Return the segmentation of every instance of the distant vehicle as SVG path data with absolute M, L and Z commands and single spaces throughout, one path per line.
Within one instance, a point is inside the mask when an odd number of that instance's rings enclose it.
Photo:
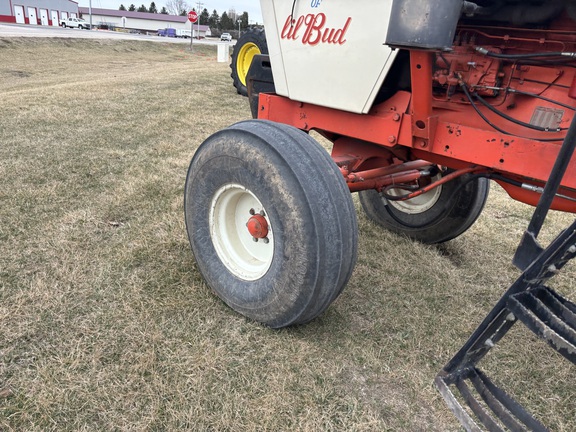
M 176 37 L 181 38 L 191 38 L 191 30 L 180 29 L 176 29 Z
M 176 29 L 170 28 L 166 28 L 164 29 L 159 29 L 158 32 L 158 36 L 165 37 L 177 37 L 176 33 Z
M 68 27 L 73 28 L 86 29 L 90 29 L 90 24 L 85 21 L 85 20 L 78 18 L 72 17 L 67 19 L 63 19 L 60 21 L 60 25 L 64 28 Z
M 221 37 L 221 41 L 232 41 L 232 37 L 231 34 L 227 33 L 222 33 Z

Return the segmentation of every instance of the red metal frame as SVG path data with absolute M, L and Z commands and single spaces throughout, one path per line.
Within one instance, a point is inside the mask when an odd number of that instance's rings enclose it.
M 497 173 L 509 178 L 540 187 L 548 177 L 558 152 L 560 142 L 545 142 L 524 138 L 513 137 L 496 132 L 446 121 L 441 116 L 435 117 L 430 116 L 424 121 L 420 110 L 415 114 L 407 114 L 412 95 L 405 92 L 400 92 L 391 99 L 377 106 L 367 115 L 354 114 L 319 106 L 292 101 L 284 97 L 261 93 L 259 118 L 290 124 L 305 131 L 318 130 L 332 137 L 344 136 L 348 138 L 344 144 L 335 139 L 335 159 L 340 158 L 361 161 L 360 165 L 371 158 L 391 158 L 404 152 L 406 160 L 421 160 L 455 169 L 483 167 L 485 172 Z M 533 205 L 537 203 L 540 194 L 499 182 L 514 199 Z M 561 194 L 576 198 L 576 160 L 572 160 L 562 184 Z M 565 199 L 555 199 L 552 208 L 558 210 L 576 212 L 576 203 Z M 352 191 L 374 188 L 375 182 L 348 182 Z M 427 126 L 422 129 L 415 124 L 422 120 Z M 414 104 L 417 111 L 423 106 Z M 369 150 L 361 149 L 368 144 Z M 388 150 L 389 154 L 383 153 L 382 149 Z M 426 135 L 432 139 L 421 136 Z
M 346 175 L 351 191 L 376 188 L 389 184 L 386 179 L 359 182 L 359 174 L 353 175 L 355 171 L 368 168 L 375 169 L 412 160 L 420 160 L 454 169 L 472 169 L 476 172 L 494 173 L 513 180 L 541 187 L 548 177 L 558 152 L 564 132 L 550 134 L 534 131 L 524 132 L 524 137 L 506 135 L 494 130 L 481 120 L 470 105 L 464 104 L 446 109 L 444 102 L 433 100 L 430 79 L 432 72 L 432 54 L 427 52 L 411 52 L 412 93 L 400 91 L 388 100 L 376 106 L 366 115 L 356 114 L 294 101 L 273 94 L 260 94 L 259 118 L 290 124 L 305 131 L 318 130 L 334 142 L 333 157 Z M 514 199 L 533 205 L 537 203 L 540 194 L 503 182 L 499 182 Z M 572 160 L 562 184 L 561 193 L 576 199 L 576 160 Z M 564 211 L 576 212 L 576 202 L 557 197 L 551 208 Z M 564 115 L 563 124 L 569 123 L 574 113 Z M 543 137 L 560 139 L 556 142 L 537 141 Z M 563 82 L 571 84 L 573 76 L 564 76 Z M 484 111 L 487 117 L 491 116 L 490 111 Z M 383 170 L 383 176 L 390 175 Z
M 561 15 L 545 29 L 460 25 L 457 31 L 453 48 L 450 52 L 410 50 L 410 90 L 398 91 L 384 102 L 374 106 L 368 114 L 356 114 L 300 102 L 272 94 L 260 94 L 258 118 L 289 124 L 305 131 L 316 130 L 333 142 L 332 157 L 340 168 L 351 190 L 381 189 L 400 180 L 427 188 L 436 185 L 419 181 L 420 171 L 431 165 L 450 168 L 460 174 L 471 172 L 491 177 L 500 183 L 513 198 L 535 206 L 541 194 L 533 190 L 542 187 L 548 178 L 566 132 L 575 114 L 576 84 L 575 68 L 557 62 L 518 62 L 485 54 L 531 54 L 545 52 L 576 52 L 576 35 L 571 17 Z M 569 198 L 556 197 L 552 205 L 553 209 L 576 212 L 576 160 L 572 159 L 558 193 Z M 534 126 L 554 131 L 534 130 Z

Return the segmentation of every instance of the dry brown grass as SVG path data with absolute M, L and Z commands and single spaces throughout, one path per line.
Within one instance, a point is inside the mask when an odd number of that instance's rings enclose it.
M 195 268 L 183 224 L 182 196 L 186 170 L 193 152 L 207 136 L 250 115 L 246 99 L 237 95 L 231 85 L 228 65 L 216 63 L 214 48 L 199 48 L 191 54 L 184 47 L 134 42 L 0 39 L 0 430 L 160 430 L 277 431 L 460 430 L 432 384 L 435 374 L 452 356 L 518 273 L 509 262 L 532 209 L 509 200 L 495 187 L 482 218 L 465 235 L 440 247 L 423 246 L 381 230 L 359 213 L 360 247 L 358 266 L 346 290 L 323 316 L 306 326 L 274 331 L 238 316 L 212 295 Z M 490 355 L 486 367 L 556 431 L 576 430 L 576 369 L 519 331 L 506 338 Z M 573 265 L 559 278 L 556 288 L 575 298 Z M 553 214 L 546 235 L 566 225 L 571 216 Z

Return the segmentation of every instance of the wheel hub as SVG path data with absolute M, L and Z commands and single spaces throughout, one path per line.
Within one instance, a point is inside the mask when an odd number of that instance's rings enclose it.
M 273 228 L 259 199 L 247 188 L 239 184 L 232 183 L 225 185 L 216 191 L 212 199 L 209 217 L 211 239 L 218 257 L 231 273 L 241 279 L 251 281 L 256 280 L 264 276 L 270 267 L 274 256 L 274 241 Z
M 242 84 L 246 87 L 246 77 L 254 56 L 260 54 L 261 54 L 259 47 L 253 42 L 250 42 L 243 45 L 240 49 L 237 59 L 237 69 L 238 77 Z
M 398 201 L 388 200 L 388 204 L 389 204 L 396 209 L 404 213 L 413 215 L 423 213 L 433 207 L 437 202 L 442 192 L 442 186 L 439 186 L 423 194 L 411 199 L 404 201 Z M 398 189 L 389 189 L 388 194 L 395 196 L 400 196 L 406 193 L 404 190 Z M 430 180 L 432 181 L 438 181 L 442 176 L 439 174 Z
M 258 214 L 253 216 L 248 220 L 247 225 L 248 230 L 251 236 L 256 239 L 262 239 L 267 237 L 268 233 L 268 224 L 264 216 Z

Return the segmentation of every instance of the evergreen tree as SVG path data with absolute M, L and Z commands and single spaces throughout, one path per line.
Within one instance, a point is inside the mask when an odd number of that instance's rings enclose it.
M 248 12 L 245 11 L 239 18 L 239 19 L 241 23 L 241 29 L 246 29 L 248 28 L 249 20 Z
M 134 4 L 131 4 L 128 9 L 128 11 L 136 11 L 136 8 Z
M 126 11 L 126 9 L 124 5 L 122 3 L 119 7 L 119 10 L 122 11 Z
M 233 30 L 235 26 L 233 21 L 231 20 L 226 12 L 223 12 L 223 13 L 220 20 L 220 28 L 223 30 Z
M 208 23 L 209 26 L 214 29 L 218 29 L 219 27 L 220 21 L 220 17 L 216 9 L 215 11 L 215 8 L 209 18 Z
M 158 13 L 158 11 L 154 1 L 152 1 L 148 10 L 149 13 Z
M 163 6 L 160 12 L 160 14 L 168 14 L 168 10 L 167 12 L 166 7 Z
M 142 4 L 137 10 L 137 12 L 148 12 L 148 10 L 144 4 Z
M 199 16 L 199 23 L 202 25 L 208 25 L 209 23 L 210 16 L 208 10 L 205 8 L 204 8 Z

